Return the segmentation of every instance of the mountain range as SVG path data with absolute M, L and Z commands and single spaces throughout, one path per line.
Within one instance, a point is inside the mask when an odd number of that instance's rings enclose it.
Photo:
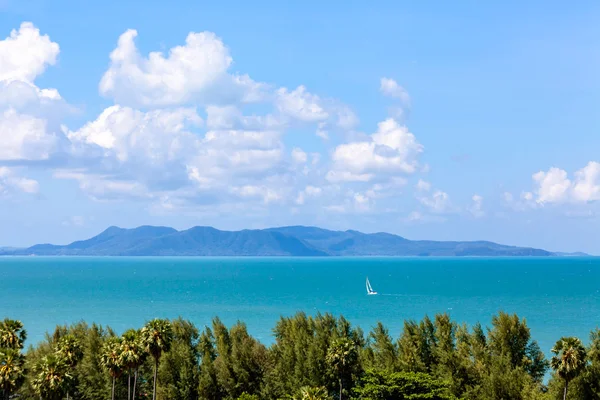
M 342 231 L 334 231 L 315 227 L 293 226 L 264 229 L 233 231 L 224 231 L 209 227 L 199 226 L 180 231 L 169 227 L 143 226 L 131 229 L 126 229 L 112 226 L 98 235 L 86 240 L 77 241 L 67 245 L 38 244 L 27 248 L 0 248 L 0 255 L 31 255 L 48 256 L 52 255 L 75 256 L 563 256 L 567 254 L 526 247 L 507 246 L 487 241 L 444 241 L 410 240 L 400 236 L 387 233 L 364 233 L 352 230 Z

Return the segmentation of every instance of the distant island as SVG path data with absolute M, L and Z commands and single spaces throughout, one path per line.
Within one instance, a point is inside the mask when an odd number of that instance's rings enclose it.
M 98 235 L 86 240 L 77 241 L 67 245 L 38 244 L 27 248 L 0 248 L 0 255 L 73 256 L 322 256 L 508 256 L 566 256 L 570 255 L 585 256 L 585 253 L 559 253 L 533 248 L 502 245 L 487 241 L 445 241 L 411 240 L 388 233 L 374 233 L 368 234 L 352 230 L 342 231 L 333 231 L 316 227 L 294 226 L 264 229 L 233 231 L 224 231 L 209 227 L 199 226 L 180 231 L 169 227 L 143 226 L 131 229 L 126 229 L 112 226 Z

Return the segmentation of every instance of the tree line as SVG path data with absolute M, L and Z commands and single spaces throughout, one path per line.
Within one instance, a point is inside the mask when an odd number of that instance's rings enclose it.
M 39 343 L 25 349 L 26 331 L 21 322 L 7 318 L 0 322 L 0 400 L 18 399 L 23 400 L 133 400 L 137 399 L 192 400 L 364 399 L 369 400 L 422 399 L 445 400 L 509 400 L 600 399 L 600 330 L 592 331 L 587 348 L 577 337 L 561 337 L 551 351 L 552 357 L 548 360 L 532 337 L 526 321 L 517 316 L 501 312 L 493 317 L 490 326 L 457 324 L 446 313 L 416 321 L 408 320 L 395 340 L 381 322 L 366 334 L 343 317 L 324 314 L 309 316 L 303 313 L 281 318 L 273 329 L 274 342 L 269 348 L 251 336 L 241 321 L 228 328 L 216 317 L 210 326 L 200 329 L 190 322 L 179 318 L 174 320 L 154 319 L 138 329 L 131 329 L 118 336 L 110 327 L 82 322 L 67 326 L 58 326 Z

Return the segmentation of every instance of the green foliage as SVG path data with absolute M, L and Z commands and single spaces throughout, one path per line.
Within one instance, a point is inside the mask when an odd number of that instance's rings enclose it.
M 236 399 L 239 400 L 260 400 L 260 397 L 257 395 L 252 395 L 244 392 Z
M 71 371 L 69 367 L 62 358 L 55 354 L 51 354 L 42 358 L 42 359 L 36 366 L 35 371 L 35 375 L 32 381 L 32 385 L 37 395 L 45 400 L 61 400 L 67 392 L 72 378 Z
M 364 349 L 366 344 L 360 330 L 352 328 L 349 322 L 342 317 L 337 318 L 330 314 L 318 314 L 314 317 L 309 317 L 303 313 L 299 313 L 292 318 L 281 318 L 274 329 L 275 343 L 270 349 L 269 356 L 272 366 L 267 372 L 265 387 L 263 391 L 264 398 L 278 399 L 298 393 L 303 386 L 324 387 L 331 393 L 338 392 L 339 381 L 332 373 L 326 361 L 326 355 L 333 342 L 341 338 L 345 338 L 353 342 L 357 348 Z M 360 369 L 360 363 L 356 363 L 355 368 Z
M 191 322 L 180 319 L 151 321 L 139 330 L 129 330 L 119 337 L 111 329 L 81 322 L 70 326 L 60 326 L 23 354 L 20 349 L 26 336 L 22 324 L 2 322 L 3 342 L 16 348 L 0 348 L 0 397 L 23 400 L 53 399 L 89 400 L 110 399 L 114 385 L 114 399 L 148 399 L 154 395 L 161 400 L 218 400 L 251 399 L 272 400 L 289 399 L 320 400 L 354 396 L 358 399 L 397 399 L 534 400 L 562 400 L 568 377 L 568 400 L 600 400 L 600 330 L 591 333 L 589 349 L 581 351 L 581 343 L 574 339 L 559 341 L 553 363 L 556 371 L 545 387 L 542 378 L 550 365 L 531 336 L 525 320 L 503 313 L 493 317 L 491 327 L 458 325 L 446 313 L 418 321 L 406 321 L 399 337 L 392 337 L 384 325 L 378 324 L 366 335 L 343 318 L 328 314 L 311 316 L 300 313 L 288 318 L 281 318 L 274 329 L 275 342 L 268 348 L 250 335 L 245 325 L 239 322 L 229 327 L 217 318 L 200 332 Z M 574 368 L 573 354 L 577 360 L 584 360 L 581 369 Z
M 309 387 L 307 386 L 300 389 L 300 395 L 294 400 L 327 400 L 332 398 L 327 394 L 327 389 L 324 387 Z
M 21 321 L 6 318 L 2 321 L 0 321 L 0 348 L 19 349 L 17 350 L 23 349 L 24 345 L 27 335 L 25 330 Z
M 507 357 L 512 368 L 523 368 L 536 382 L 541 380 L 548 369 L 548 363 L 538 345 L 537 342 L 531 340 L 530 331 L 524 319 L 522 320 L 516 315 L 511 315 L 502 312 L 492 318 L 492 323 L 493 327 L 489 333 L 489 346 L 492 357 Z
M 160 385 L 158 388 L 158 398 L 173 400 L 187 400 L 198 399 L 199 376 L 198 365 L 199 354 L 198 353 L 198 345 L 199 333 L 196 327 L 191 323 L 180 318 L 172 322 L 173 339 L 169 351 L 165 353 L 162 357 L 158 374 Z
M 170 350 L 173 338 L 172 326 L 169 320 L 162 319 L 155 319 L 149 322 L 141 329 L 141 337 L 146 350 L 154 359 L 153 393 L 153 400 L 156 399 L 157 392 L 158 368 L 162 354 Z
M 359 385 L 355 388 L 354 392 L 357 399 L 366 400 L 415 400 L 420 399 L 443 400 L 451 400 L 456 398 L 450 392 L 449 387 L 446 383 L 436 380 L 430 375 L 424 373 L 410 372 L 396 372 L 392 373 L 381 371 L 370 370 L 366 372 Z
M 571 337 L 562 337 L 551 350 L 554 355 L 551 360 L 551 366 L 559 377 L 563 379 L 565 383 L 564 392 L 564 399 L 567 396 L 569 383 L 574 379 L 579 376 L 586 366 L 586 350 L 579 338 Z
M 7 399 L 21 387 L 25 379 L 25 358 L 18 349 L 12 348 L 0 348 L 0 393 L 2 397 Z
M 155 319 L 149 322 L 141 329 L 141 337 L 147 351 L 155 360 L 159 360 L 163 352 L 169 351 L 173 338 L 172 324 L 168 320 L 160 319 Z
M 353 381 L 356 375 L 356 371 L 358 363 L 358 353 L 356 344 L 351 340 L 347 338 L 339 338 L 332 343 L 327 352 L 326 361 L 333 376 L 339 381 L 339 390 L 338 395 L 341 400 L 350 389 Z

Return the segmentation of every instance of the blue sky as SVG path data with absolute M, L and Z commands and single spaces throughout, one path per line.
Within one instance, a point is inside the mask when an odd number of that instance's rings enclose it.
M 329 228 L 392 232 L 414 239 L 468 240 L 479 239 L 565 251 L 580 250 L 600 254 L 598 238 L 600 189 L 600 31 L 600 3 L 588 1 L 568 5 L 557 1 L 463 3 L 378 1 L 374 2 L 176 1 L 0 1 L 0 245 L 27 245 L 40 242 L 64 243 L 96 234 L 110 225 L 131 227 L 143 224 L 166 225 L 181 229 L 196 225 L 211 225 L 224 230 L 294 224 L 315 225 Z

